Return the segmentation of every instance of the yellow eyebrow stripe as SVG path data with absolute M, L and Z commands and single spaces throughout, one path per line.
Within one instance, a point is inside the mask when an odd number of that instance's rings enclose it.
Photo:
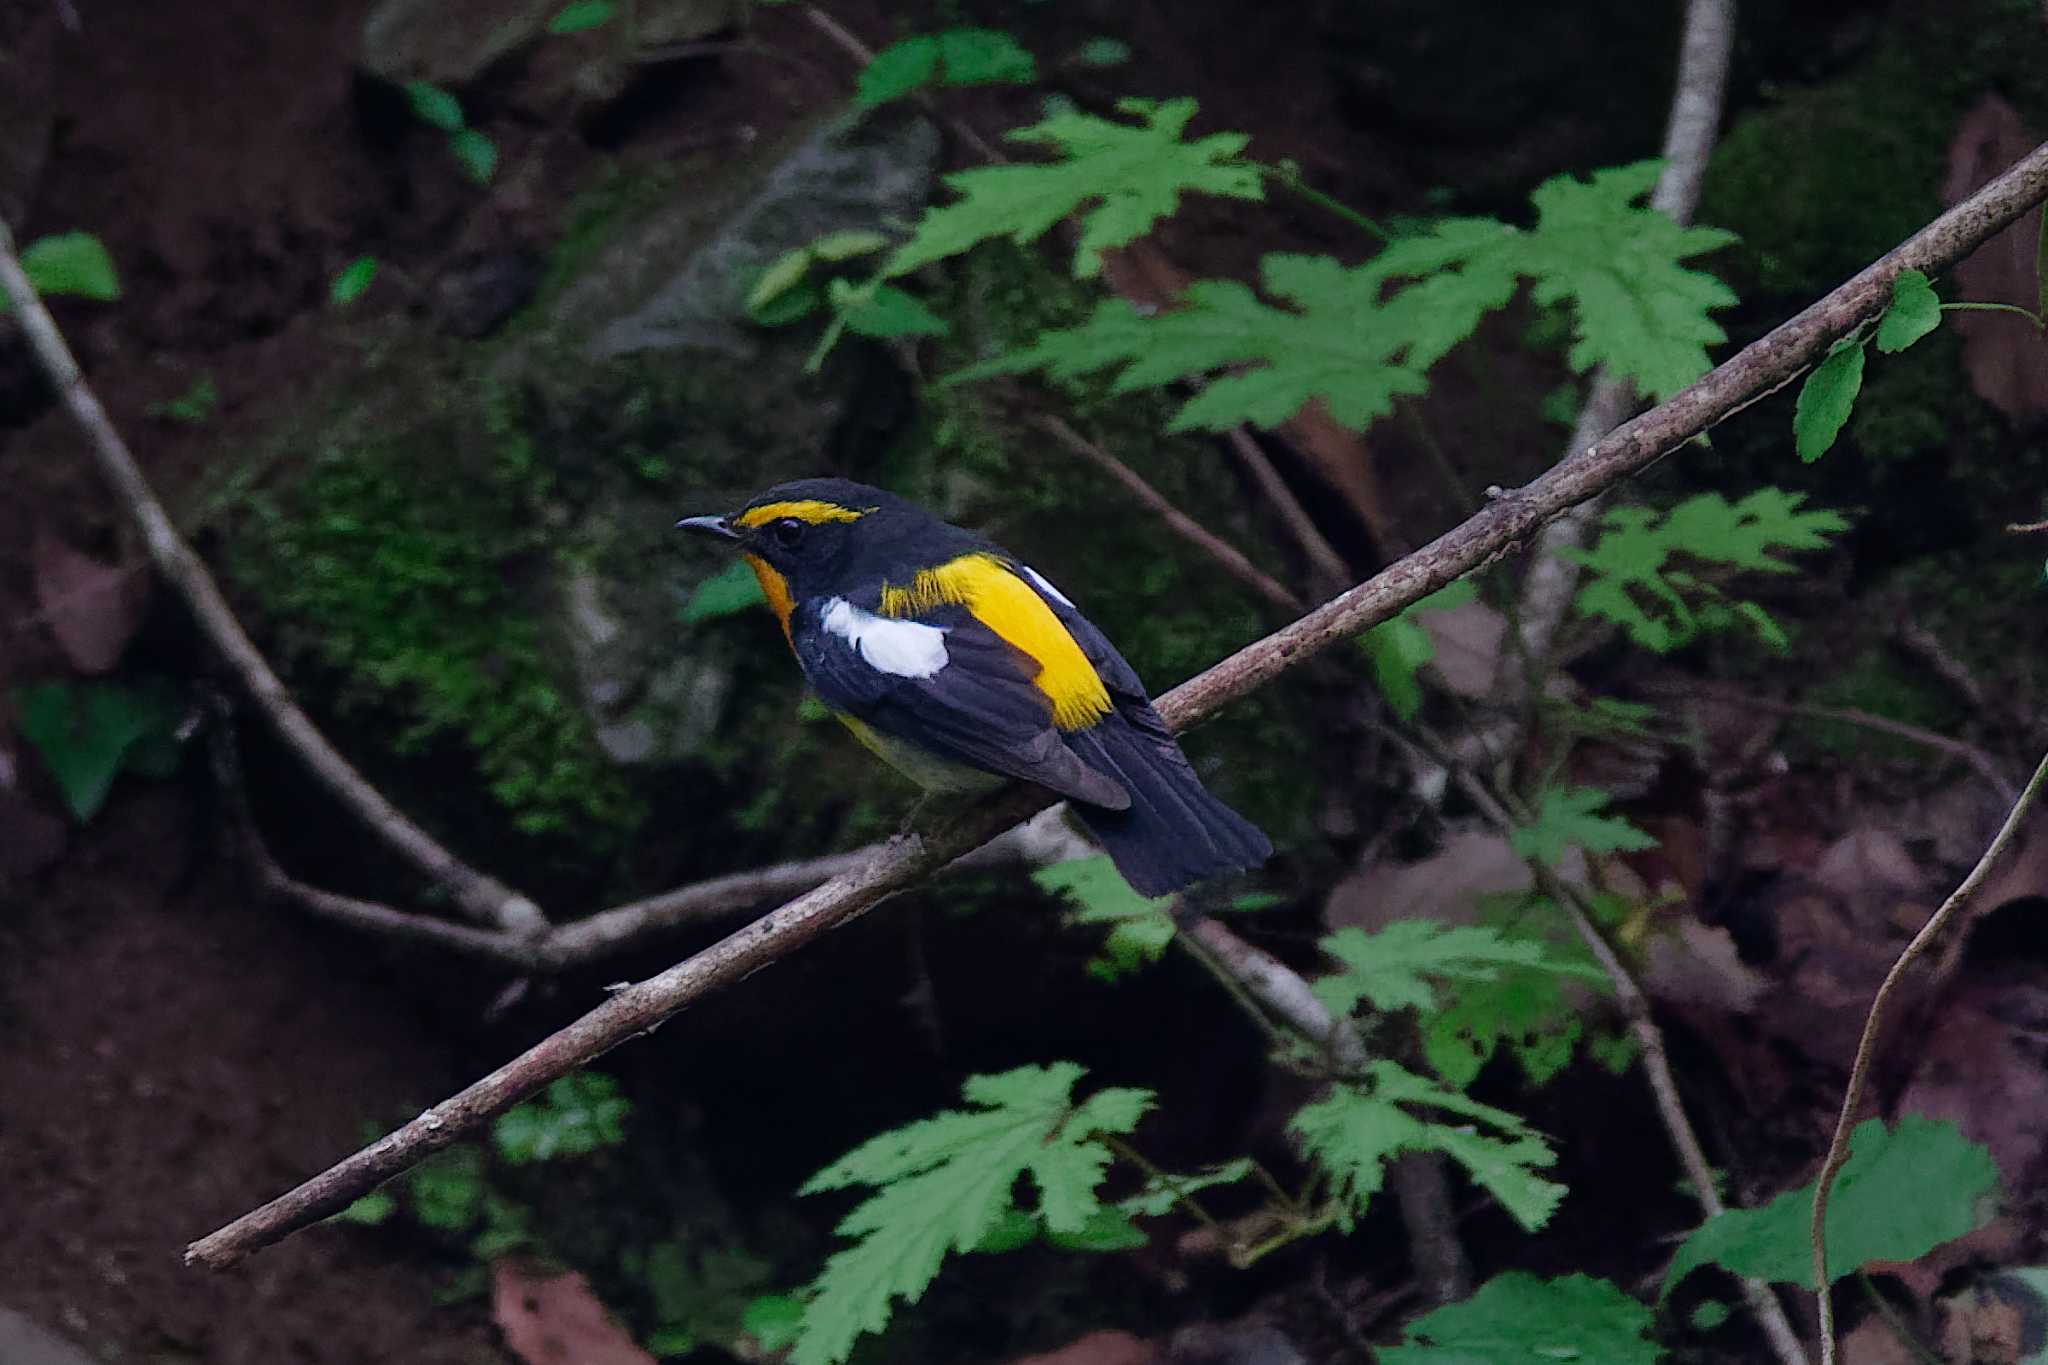
M 737 519 L 735 525 L 750 530 L 778 519 L 789 518 L 808 524 L 856 521 L 875 509 L 852 509 L 822 500 L 805 499 L 770 503 L 747 509 Z
M 917 573 L 909 587 L 885 586 L 881 594 L 881 614 L 899 618 L 922 613 L 942 604 L 960 604 L 998 636 L 1036 660 L 1041 667 L 1032 682 L 1051 702 L 1055 724 L 1064 731 L 1085 730 L 1110 712 L 1111 700 L 1094 666 L 1042 597 L 1027 583 L 994 556 L 974 552 Z

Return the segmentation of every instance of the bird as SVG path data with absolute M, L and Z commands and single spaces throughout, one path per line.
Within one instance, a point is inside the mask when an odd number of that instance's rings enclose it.
M 839 478 L 811 478 L 769 487 L 731 515 L 687 516 L 676 527 L 723 541 L 749 565 L 813 692 L 864 745 L 933 795 L 972 795 L 1020 778 L 1063 796 L 1133 890 L 1145 897 L 1163 897 L 1211 876 L 1258 866 L 1273 854 L 1267 835 L 1208 791 L 1154 708 L 1136 671 L 1071 599 L 1027 563 L 982 536 L 939 519 L 909 500 L 875 487 Z

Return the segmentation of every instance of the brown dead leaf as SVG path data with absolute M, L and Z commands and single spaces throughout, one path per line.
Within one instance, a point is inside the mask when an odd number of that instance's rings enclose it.
M 654 1358 L 640 1347 L 609 1315 L 581 1274 L 548 1275 L 532 1265 L 509 1259 L 493 1264 L 493 1314 L 509 1350 L 528 1365 L 655 1365 Z
M 1685 914 L 1657 933 L 1648 943 L 1642 977 L 1643 988 L 1654 1000 L 1722 1013 L 1745 1014 L 1753 1010 L 1771 984 L 1762 973 L 1742 962 L 1731 934 L 1724 928 L 1708 926 Z
M 2048 414 L 2048 345 L 2018 316 L 1979 312 L 1956 314 L 1952 324 L 1964 341 L 1964 366 L 1976 393 L 2012 418 L 2030 418 Z M 2016 109 L 1995 94 L 1985 94 L 1964 118 L 1949 148 L 1949 172 L 1943 186 L 1943 201 L 1953 207 L 2036 146 Z M 1960 295 L 1972 301 L 2009 303 L 2032 309 L 2039 299 L 2036 258 L 2042 210 L 2037 206 L 1959 263 L 1953 273 Z
M 1839 1338 L 1839 1359 L 1846 1365 L 1920 1365 L 1919 1358 L 1881 1316 L 1871 1315 Z
M 30 555 L 39 610 L 70 664 L 83 674 L 101 674 L 111 671 L 140 623 L 147 600 L 149 577 L 116 564 L 106 564 L 73 548 L 45 525 L 37 526 Z
M 1479 700 L 1490 695 L 1506 630 L 1505 618 L 1498 610 L 1476 599 L 1448 609 L 1420 612 L 1418 620 L 1435 645 L 1434 669 L 1452 693 Z
M 1998 1272 L 1985 1276 L 1960 1293 L 1941 1302 L 1944 1320 L 1939 1343 L 1944 1360 L 1978 1365 L 2015 1365 L 2023 1359 L 2032 1359 L 2048 1341 L 2048 1300 L 2023 1278 L 2010 1272 Z
M 1475 923 L 1475 903 L 1481 895 L 1527 890 L 1533 882 L 1527 867 L 1502 836 L 1484 831 L 1450 832 L 1434 854 L 1415 863 L 1377 862 L 1338 882 L 1325 903 L 1324 924 L 1333 929 L 1352 925 L 1374 932 L 1399 919 L 1424 918 L 1446 925 Z M 1563 879 L 1577 884 L 1585 881 L 1584 858 L 1573 848 L 1559 871 Z
M 1129 1333 L 1121 1331 L 1098 1331 L 1090 1333 L 1055 1351 L 1016 1359 L 1011 1365 L 1158 1365 L 1164 1359 L 1158 1348 Z

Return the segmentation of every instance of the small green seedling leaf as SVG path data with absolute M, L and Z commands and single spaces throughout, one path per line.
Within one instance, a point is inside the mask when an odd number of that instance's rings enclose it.
M 1511 831 L 1510 846 L 1518 856 L 1536 859 L 1553 868 L 1560 864 L 1568 847 L 1575 844 L 1591 854 L 1644 850 L 1656 846 L 1658 840 L 1619 817 L 1600 814 L 1611 799 L 1605 791 L 1591 787 L 1572 788 L 1551 787 L 1542 791 L 1534 823 Z
M 1047 892 L 1066 898 L 1074 907 L 1064 918 L 1068 926 L 1108 925 L 1110 929 L 1101 954 L 1087 965 L 1089 974 L 1105 982 L 1113 981 L 1159 959 L 1177 931 L 1168 910 L 1172 898 L 1146 899 L 1133 890 L 1116 871 L 1108 856 L 1096 856 L 1045 866 L 1032 871 L 1032 880 Z
M 578 0 L 557 12 L 546 26 L 549 34 L 561 36 L 591 30 L 609 23 L 615 15 L 616 7 L 612 0 Z
M 811 259 L 821 262 L 836 263 L 875 253 L 889 246 L 892 239 L 876 231 L 851 229 L 828 233 L 816 239 L 805 249 Z
M 692 625 L 726 617 L 765 603 L 758 579 L 744 562 L 735 561 L 698 585 L 692 592 L 680 614 L 681 624 Z
M 948 325 L 916 298 L 895 286 L 876 281 L 863 285 L 855 285 L 835 278 L 828 285 L 828 300 L 847 328 L 857 334 L 879 339 L 943 335 L 949 330 Z
M 1912 1261 L 1988 1222 L 2000 1175 L 1987 1148 L 1964 1139 L 1953 1122 L 1908 1114 L 1891 1130 L 1878 1119 L 1866 1120 L 1852 1131 L 1849 1157 L 1835 1182 L 1827 1212 L 1828 1271 L 1831 1282 L 1873 1263 Z M 1665 1297 L 1693 1269 L 1713 1263 L 1737 1275 L 1813 1288 L 1813 1255 L 1809 1239 L 1814 1187 L 1811 1182 L 1754 1209 L 1731 1209 L 1707 1221 L 1682 1244 L 1668 1269 L 1661 1292 Z
M 1513 1362 L 1557 1362 L 1584 1365 L 1656 1365 L 1666 1354 L 1650 1336 L 1653 1312 L 1607 1280 L 1577 1275 L 1546 1281 L 1521 1270 L 1495 1276 L 1468 1299 L 1433 1310 L 1407 1324 L 1403 1345 L 1377 1348 L 1381 1365 L 1509 1365 Z
M 89 822 L 105 804 L 117 776 L 124 771 L 166 776 L 177 755 L 175 735 L 181 715 L 174 701 L 163 692 L 107 682 L 93 682 L 77 685 L 55 682 L 25 686 L 16 693 L 21 735 L 36 749 L 57 782 L 68 809 L 81 824 Z
M 41 237 L 22 250 L 19 262 L 38 295 L 72 295 L 103 301 L 119 299 L 121 292 L 118 276 L 109 252 L 96 236 L 80 231 Z M 7 312 L 7 301 L 0 296 L 0 312 Z
M 783 253 L 762 270 L 746 298 L 746 309 L 758 320 L 762 310 L 806 281 L 813 259 L 812 248 L 804 247 Z
M 1838 342 L 1827 358 L 1808 375 L 1797 399 L 1793 425 L 1797 455 L 1803 462 L 1812 463 L 1830 450 L 1851 413 L 1862 382 L 1865 360 L 1864 345 L 1859 337 Z
M 473 129 L 464 128 L 452 133 L 449 139 L 450 150 L 469 178 L 479 185 L 489 184 L 496 169 L 498 154 L 496 144 L 487 136 Z
M 1918 270 L 1907 269 L 1894 279 L 1891 301 L 1879 323 L 1874 340 L 1879 352 L 1890 354 L 1903 351 L 1936 329 L 1942 319 L 1939 299 L 1926 275 Z
M 625 1141 L 624 1123 L 631 1111 L 631 1102 L 620 1094 L 617 1080 L 605 1074 L 585 1072 L 562 1077 L 548 1085 L 543 1097 L 520 1104 L 498 1117 L 493 1127 L 493 1140 L 502 1158 L 515 1165 L 585 1155 Z
M 180 396 L 163 402 L 151 404 L 146 410 L 148 416 L 187 426 L 202 426 L 215 414 L 219 401 L 219 390 L 210 371 L 201 374 Z
M 464 114 L 459 101 L 453 94 L 429 82 L 417 80 L 406 83 L 403 87 L 413 114 L 422 122 L 441 131 L 452 134 L 462 130 L 465 126 Z
M 1185 1198 L 1214 1187 L 1241 1182 L 1251 1177 L 1254 1168 L 1250 1157 L 1241 1157 L 1194 1174 L 1172 1175 L 1162 1172 L 1153 1173 L 1139 1192 L 1120 1201 L 1117 1207 L 1131 1217 L 1156 1217 L 1165 1215 Z
M 1075 65 L 1094 68 L 1108 68 L 1122 65 L 1131 61 L 1132 51 L 1129 44 L 1111 37 L 1098 36 L 1083 43 L 1074 51 L 1069 60 Z
M 1078 1235 L 1105 1206 L 1097 1194 L 1113 1155 L 1097 1135 L 1130 1133 L 1154 1102 L 1150 1091 L 1106 1088 L 1077 1103 L 1071 1094 L 1085 1069 L 1063 1062 L 971 1077 L 962 1089 L 969 1108 L 941 1113 L 881 1134 L 819 1172 L 799 1190 L 803 1195 L 864 1186 L 872 1191 L 836 1228 L 855 1242 L 831 1256 L 811 1290 L 790 1365 L 836 1365 L 847 1358 L 859 1336 L 884 1328 L 898 1299 L 914 1302 L 925 1292 L 946 1256 L 976 1250 L 1003 1216 L 1015 1208 L 1019 1183 L 1027 1175 L 1038 1196 L 1032 1214 L 1050 1235 Z
M 778 1353 L 794 1343 L 802 1320 L 804 1310 L 801 1301 L 789 1295 L 776 1294 L 757 1297 L 748 1303 L 742 1314 L 741 1327 L 765 1351 Z
M 1411 723 L 1420 712 L 1423 696 L 1419 671 L 1435 658 L 1435 640 L 1416 618 L 1425 611 L 1452 609 L 1475 600 L 1478 588 L 1468 579 L 1461 579 L 1413 604 L 1395 617 L 1376 625 L 1358 638 L 1373 666 L 1375 681 L 1383 697 L 1402 721 Z
M 331 1216 L 330 1221 L 370 1226 L 382 1225 L 397 1211 L 397 1201 L 389 1192 L 376 1190 L 359 1198 L 339 1212 Z
M 347 306 L 362 297 L 376 277 L 379 267 L 377 257 L 364 255 L 356 258 L 337 273 L 330 286 L 330 302 L 336 306 Z
M 854 102 L 864 108 L 872 108 L 933 86 L 964 86 L 1003 83 L 1029 83 L 1037 78 L 1035 59 L 1009 34 L 998 29 L 958 28 L 903 39 L 877 52 L 860 76 Z

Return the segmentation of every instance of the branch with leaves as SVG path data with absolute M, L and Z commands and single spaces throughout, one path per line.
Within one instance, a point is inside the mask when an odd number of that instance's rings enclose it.
M 1180 729 L 1268 683 L 1339 640 L 1350 638 L 1533 537 L 1546 522 L 1655 462 L 1814 363 L 1838 337 L 1883 311 L 1902 270 L 1944 270 L 2048 195 L 2048 147 L 2040 148 L 1834 291 L 1692 384 L 1520 489 L 1506 492 L 1434 542 L 1159 699 L 1160 711 Z M 187 1259 L 198 1264 L 221 1267 L 331 1213 L 555 1079 L 655 1025 L 694 1001 L 792 952 L 922 878 L 1047 803 L 1043 793 L 1009 789 L 916 836 L 894 840 L 863 864 L 765 916 L 670 970 L 621 991 L 578 1021 L 376 1143 L 187 1248 Z

